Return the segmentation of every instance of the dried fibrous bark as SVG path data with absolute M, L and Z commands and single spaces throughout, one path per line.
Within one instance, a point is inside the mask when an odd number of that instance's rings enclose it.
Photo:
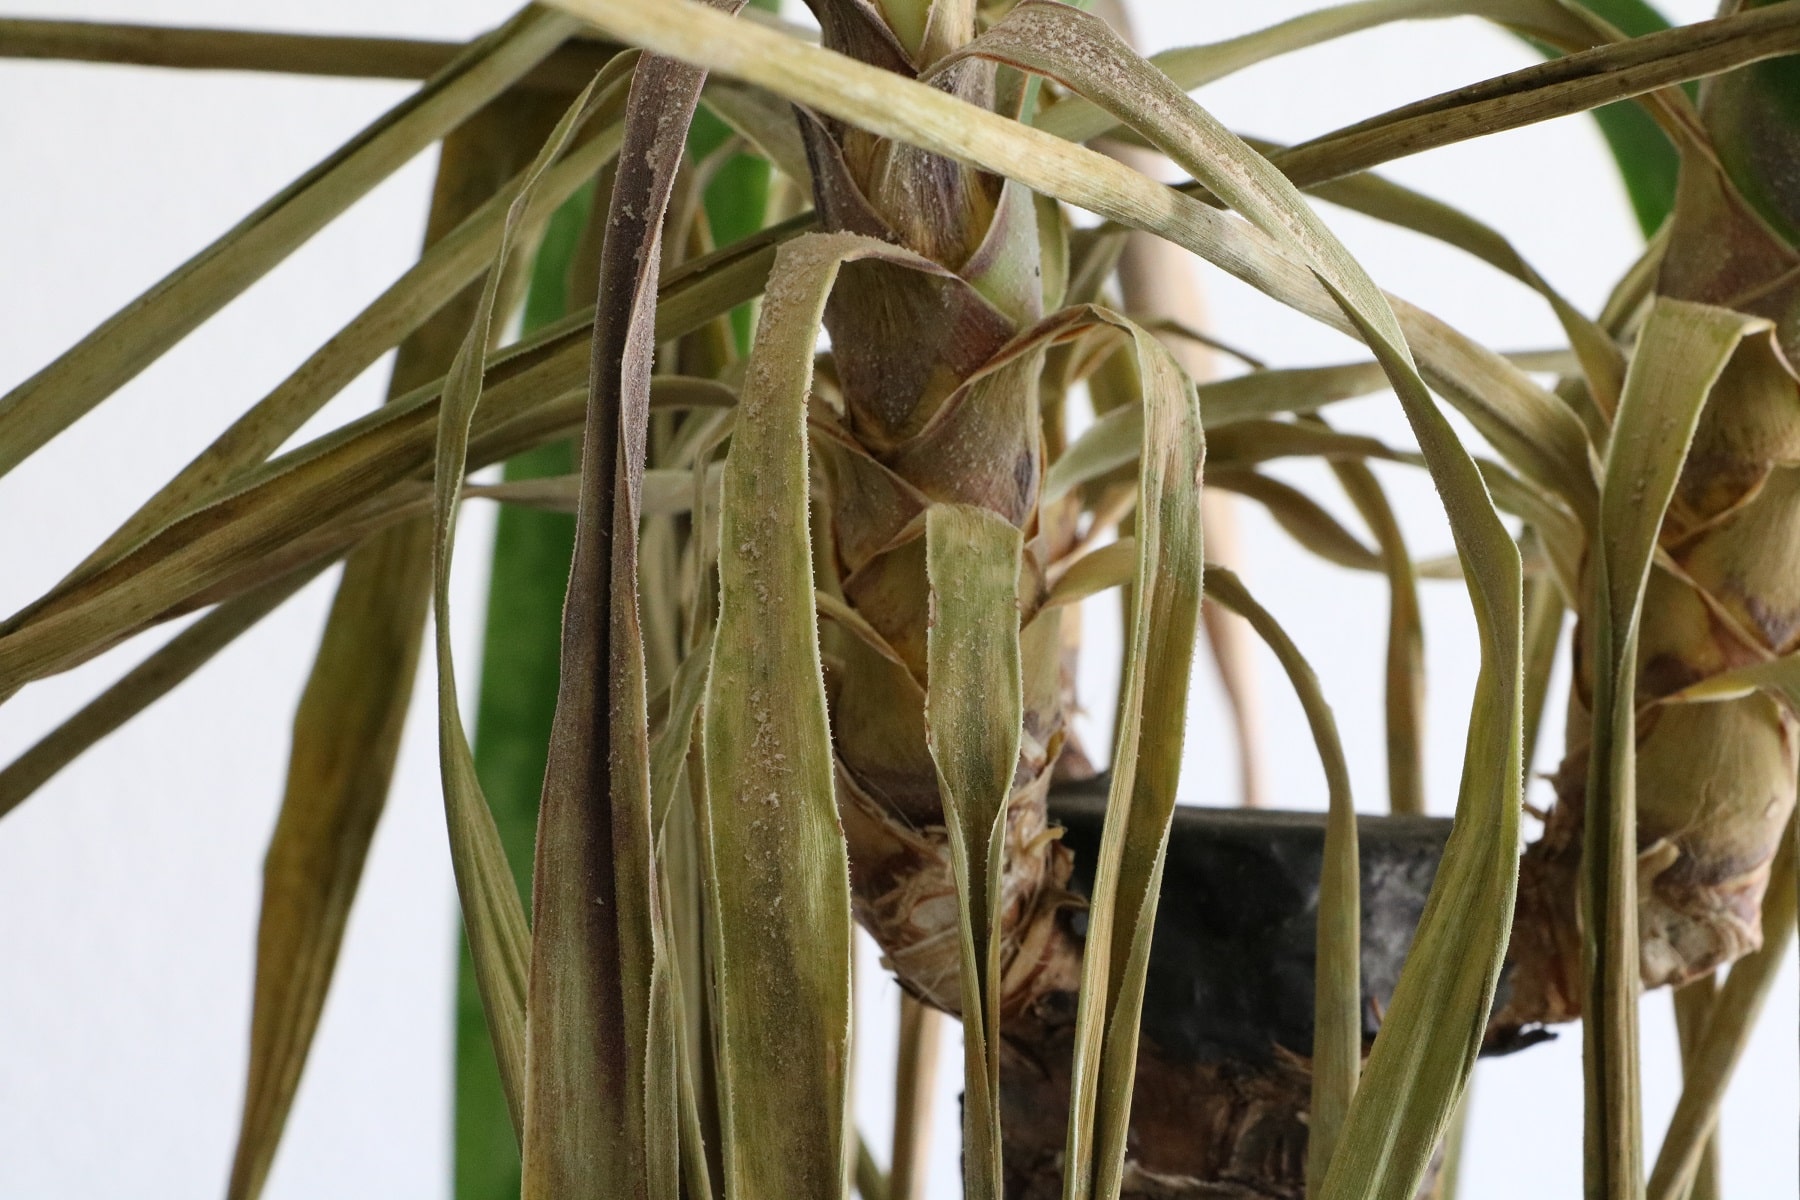
M 1014 367 L 991 368 L 1011 340 L 1043 315 L 1035 212 L 1024 191 L 972 169 L 802 111 L 800 120 L 822 224 L 902 245 L 948 268 L 950 276 L 931 276 L 888 262 L 847 263 L 826 311 L 837 393 L 814 410 L 829 516 L 828 590 L 838 593 L 884 644 L 830 625 L 825 631 L 841 813 L 849 846 L 856 916 L 877 939 L 904 987 L 947 1012 L 960 1008 L 958 906 L 936 769 L 927 745 L 924 708 L 928 601 L 922 514 L 933 501 L 981 505 L 1011 521 L 1026 537 L 1020 596 L 1028 618 L 1045 591 L 1050 567 L 1074 545 L 1073 506 L 1044 511 L 1039 497 L 1045 452 L 1037 384 L 1043 350 L 1027 351 Z M 1061 616 L 1028 623 L 1022 644 L 1025 712 L 1014 790 L 1008 805 L 1002 917 L 1002 1012 L 1009 1023 L 1056 1024 L 1071 1016 L 1045 997 L 1074 991 L 1080 954 L 1067 929 L 1069 855 L 1048 829 L 1044 798 L 1066 743 L 1070 689 Z M 848 0 L 815 3 L 826 45 L 898 73 L 917 75 L 922 69 L 872 7 Z M 973 102 L 993 103 L 994 67 L 971 62 L 949 71 L 942 84 Z M 965 30 L 937 29 L 933 44 L 945 52 L 973 37 L 973 20 Z

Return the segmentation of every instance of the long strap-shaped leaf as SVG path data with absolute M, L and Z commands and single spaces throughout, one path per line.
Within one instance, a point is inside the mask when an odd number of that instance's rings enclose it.
M 575 551 L 564 617 L 561 679 L 540 812 L 533 890 L 534 937 L 528 1012 L 528 1087 L 523 1144 L 523 1193 L 527 1200 L 550 1200 L 598 1188 L 610 1195 L 674 1198 L 677 1187 L 678 1121 L 671 1090 L 653 1086 L 676 1070 L 667 1020 L 653 1021 L 652 996 L 661 940 L 654 867 L 645 655 L 637 601 L 638 548 L 663 217 L 705 74 L 675 60 L 646 56 L 634 74 L 601 260 Z
M 0 817 L 4 817 L 75 759 L 173 689 L 274 610 L 317 575 L 317 569 L 298 572 L 219 606 L 177 634 L 0 771 Z
M 1625 368 L 1625 356 L 1613 339 L 1595 322 L 1582 313 L 1532 267 L 1501 233 L 1465 212 L 1376 175 L 1363 172 L 1308 189 L 1309 194 L 1452 245 L 1521 281 L 1546 300 L 1562 328 L 1587 380 L 1594 401 L 1579 412 L 1596 441 L 1603 437 L 1601 414 L 1611 417 Z
M 1338 366 L 1262 370 L 1224 380 L 1196 384 L 1204 426 L 1210 431 L 1236 422 L 1286 413 L 1307 413 L 1337 402 L 1384 390 L 1389 386 L 1380 364 L 1371 361 Z M 1136 460 L 1141 442 L 1142 411 L 1136 404 L 1113 409 L 1085 431 L 1047 468 L 1042 503 L 1052 503 L 1073 488 Z
M 473 758 L 518 888 L 529 896 L 538 811 L 560 670 L 561 619 L 574 543 L 574 513 L 579 487 L 576 438 L 548 443 L 508 460 L 499 489 L 514 496 L 533 492 L 546 476 L 567 472 L 568 500 L 565 512 L 534 511 L 518 503 L 503 503 L 495 517 L 474 722 Z M 521 1188 L 520 1147 L 497 1070 L 471 954 L 459 926 L 453 1105 L 453 1189 L 457 1200 L 514 1200 Z M 538 241 L 521 312 L 521 334 L 535 333 L 585 304 L 593 290 L 593 272 L 575 259 L 599 221 L 591 184 L 559 204 Z M 626 86 L 616 87 L 617 109 L 596 120 L 618 142 Z M 554 176 L 581 152 L 578 143 L 538 186 L 540 202 L 554 196 Z
M 1519 570 L 1516 550 L 1493 512 L 1472 463 L 1429 399 L 1413 367 L 1400 328 L 1384 298 L 1282 177 L 1091 19 L 1059 5 L 1027 0 L 970 49 L 1029 69 L 1047 71 L 1131 122 L 1217 194 L 1266 232 L 1298 248 L 1362 333 L 1391 376 L 1448 508 L 1484 637 L 1484 695 L 1478 692 L 1476 708 L 1506 706 L 1482 736 L 1503 735 L 1484 746 L 1473 746 L 1465 765 L 1465 793 L 1473 782 L 1484 789 L 1482 816 L 1506 826 L 1517 821 L 1519 735 Z M 1516 875 L 1508 840 L 1505 853 L 1486 847 L 1470 855 L 1482 866 L 1487 882 L 1472 899 L 1488 926 L 1478 944 L 1485 953 L 1463 957 L 1465 990 L 1450 1011 L 1467 1020 L 1462 1048 L 1449 1042 L 1439 1054 L 1454 1070 L 1428 1074 L 1399 1067 L 1396 1078 L 1353 1107 L 1342 1143 L 1352 1161 L 1380 1144 L 1357 1121 L 1385 1123 L 1395 1140 L 1393 1154 L 1347 1168 L 1335 1161 L 1319 1190 L 1326 1196 L 1347 1185 L 1380 1187 L 1387 1171 L 1415 1185 L 1469 1068 L 1469 1053 L 1491 1002 Z M 1397 1014 L 1410 999 L 1404 979 L 1394 998 Z M 1372 1076 L 1388 1068 L 1378 1045 Z M 1447 1033 L 1462 1024 L 1443 1021 L 1441 1012 L 1436 1026 Z M 1408 972 L 1416 988 L 1423 967 Z
M 465 47 L 455 42 L 394 38 L 282 33 L 214 28 L 85 21 L 0 18 L 0 57 L 161 67 L 195 70 L 268 71 L 299 75 L 426 80 L 451 63 Z
M 227 1193 L 234 1200 L 261 1194 L 318 1024 L 364 864 L 388 793 L 414 681 L 431 587 L 430 526 L 416 519 L 380 533 L 357 546 L 348 557 L 298 710 L 283 801 L 265 861 L 248 1074 L 244 1110 Z M 519 147 L 540 140 L 547 124 L 539 101 L 497 100 L 445 139 L 426 235 L 429 244 L 447 235 L 511 175 Z M 479 297 L 459 295 L 401 345 L 389 391 L 395 399 L 448 368 L 466 334 Z
M 1128 122 L 1205 186 L 1289 252 L 1302 256 L 1360 332 L 1366 324 L 1405 359 L 1383 362 L 1416 379 L 1400 324 L 1383 295 L 1309 207 L 1292 184 L 1096 20 L 1053 0 L 1026 0 L 997 25 L 960 52 L 960 56 L 979 55 L 1052 76 Z M 1586 447 L 1581 427 L 1555 398 L 1536 392 L 1543 400 L 1519 413 L 1520 438 L 1495 437 L 1496 444 L 1510 448 L 1514 441 L 1550 484 L 1580 494 L 1587 481 Z M 1429 331 L 1433 324 L 1420 313 L 1414 323 Z M 1529 402 L 1533 393 L 1523 391 L 1517 399 Z
M 1210 487 L 1233 492 L 1261 504 L 1282 529 L 1302 546 L 1325 561 L 1359 571 L 1382 571 L 1383 555 L 1366 545 L 1303 491 L 1250 469 L 1214 465 L 1209 472 Z
M 147 624 L 179 615 L 185 604 L 213 602 L 242 571 L 269 560 L 271 547 L 281 547 L 430 466 L 443 385 L 435 382 L 247 473 L 240 489 L 171 524 L 123 559 L 0 628 L 0 696 L 38 676 L 71 667 Z M 497 355 L 484 376 L 487 400 L 476 413 L 473 444 L 480 465 L 566 433 L 570 424 L 559 417 L 534 430 L 533 421 L 547 418 L 570 388 L 586 387 L 592 314 L 583 312 Z M 658 302 L 657 339 L 680 336 L 759 293 L 778 245 L 810 226 L 810 216 L 785 223 L 670 273 Z
M 1769 323 L 1723 309 L 1658 298 L 1641 332 L 1638 351 L 1627 373 L 1602 481 L 1599 537 L 1588 616 L 1593 624 L 1594 688 L 1580 888 L 1586 977 L 1583 1032 L 1586 1097 L 1587 1195 L 1590 1200 L 1633 1200 L 1643 1192 L 1637 1003 L 1640 987 L 1636 884 L 1638 850 L 1635 788 L 1637 639 L 1644 593 L 1663 521 L 1707 397 L 1742 340 Z
M 140 66 L 196 71 L 244 71 L 324 77 L 426 81 L 466 52 L 466 42 L 391 37 L 352 36 L 117 22 L 0 18 L 0 57 Z M 614 51 L 613 47 L 577 41 L 548 56 L 545 62 L 519 80 L 519 88 L 569 94 L 585 84 Z
M 1372 469 L 1364 461 L 1338 460 L 1330 464 L 1344 490 L 1376 538 L 1381 552 L 1381 566 L 1389 582 L 1390 600 L 1388 639 L 1385 660 L 1385 725 L 1389 806 L 1392 813 L 1425 813 L 1423 770 L 1425 677 L 1422 620 L 1417 587 L 1417 574 L 1393 508 Z
M 1478 683 L 1457 823 L 1411 958 L 1352 1110 L 1323 1194 L 1333 1196 L 1399 1194 L 1420 1179 L 1474 1059 L 1498 977 L 1516 886 L 1520 719 L 1520 569 L 1516 547 L 1492 508 L 1481 479 L 1444 418 L 1430 402 L 1393 327 L 1363 315 L 1382 300 L 1364 285 L 1340 296 L 1357 307 L 1345 318 L 1335 298 L 1267 236 L 1237 225 L 1105 158 L 960 102 L 932 88 L 789 39 L 726 23 L 686 0 L 670 0 L 651 9 L 621 0 L 564 0 L 564 4 L 620 36 L 769 88 L 840 119 L 1021 180 L 1037 190 L 1176 241 L 1290 305 L 1335 324 L 1342 321 L 1362 331 L 1391 373 L 1447 504 L 1482 633 L 1484 668 Z
M 1626 21 L 1637 35 L 1657 34 L 1653 41 L 1623 41 L 1620 30 L 1589 8 L 1607 8 L 1605 16 L 1621 20 L 1620 6 L 1567 4 L 1554 0 L 1354 0 L 1223 42 L 1164 51 L 1150 60 L 1186 91 L 1281 54 L 1394 21 L 1478 14 L 1534 42 L 1575 54 L 1575 60 L 1517 71 L 1397 109 L 1313 140 L 1294 161 L 1276 160 L 1296 181 L 1309 188 L 1387 160 L 1493 132 L 1592 109 L 1614 147 L 1648 234 L 1669 205 L 1666 196 L 1648 202 L 1624 147 L 1647 136 L 1657 141 L 1662 188 L 1673 189 L 1673 155 L 1663 135 L 1681 144 L 1697 144 L 1698 119 L 1687 96 L 1666 85 L 1721 73 L 1789 51 L 1798 31 L 1787 15 L 1742 24 L 1733 17 L 1672 30 L 1646 6 L 1637 6 L 1649 18 Z M 1088 141 L 1112 132 L 1114 117 L 1079 97 L 1069 97 L 1047 110 L 1037 124 L 1072 140 Z M 1637 108 L 1613 102 L 1643 96 Z
M 1527 766 L 1534 763 L 1551 676 L 1562 638 L 1562 632 L 1569 606 L 1557 578 L 1552 573 L 1527 579 L 1525 586 L 1524 660 L 1526 669 L 1526 685 L 1523 698 L 1523 732 L 1522 760 Z M 1535 530 L 1529 530 L 1529 539 L 1522 539 L 1522 553 L 1529 558 L 1535 543 L 1542 545 Z
M 1011 523 L 990 510 L 958 505 L 934 505 L 926 514 L 926 550 L 932 617 L 928 632 L 927 735 L 943 798 L 953 869 L 961 902 L 961 1008 L 965 1043 L 964 1153 L 966 1194 L 974 1200 L 999 1200 L 1002 1194 L 1000 1126 L 1000 913 L 1006 809 L 1016 768 L 1024 713 L 1018 588 L 1023 536 Z
M 1705 702 L 1737 699 L 1764 690 L 1782 696 L 1791 707 L 1800 708 L 1800 651 L 1782 657 L 1722 672 L 1690 685 L 1667 698 L 1666 702 Z
M 1259 808 L 1267 803 L 1263 723 L 1259 678 L 1247 625 L 1211 603 L 1201 608 L 1205 640 L 1230 713 L 1237 753 L 1240 805 Z M 1150 234 L 1135 231 L 1127 235 L 1116 271 L 1121 305 L 1139 321 L 1168 320 L 1195 330 L 1209 323 L 1196 264 L 1176 246 Z M 1228 567 L 1242 565 L 1243 549 L 1237 504 L 1229 492 L 1214 488 L 1202 494 L 1203 538 L 1214 561 Z M 1179 366 L 1197 385 L 1217 373 L 1212 356 L 1199 339 L 1180 339 L 1169 345 Z M 1140 170 L 1154 171 L 1157 157 L 1137 148 L 1117 144 L 1107 149 Z M 1122 36 L 1132 37 L 1123 11 L 1114 22 Z
M 1773 3 L 1763 7 L 1586 50 L 1418 102 L 1322 136 L 1275 156 L 1280 168 L 1302 186 L 1314 185 L 1429 149 L 1580 112 L 1794 52 L 1800 45 L 1800 14 Z M 1672 100 L 1685 119 L 1693 112 L 1678 96 Z
M 488 273 L 471 327 L 445 379 L 440 408 L 433 483 L 434 618 L 438 692 L 439 746 L 453 865 L 477 977 L 515 1127 L 522 1128 L 526 1070 L 526 1000 L 531 934 L 493 817 L 481 789 L 461 715 L 452 651 L 449 588 L 456 518 L 475 410 L 481 398 L 486 350 L 501 281 L 506 274 L 513 238 L 529 208 L 535 184 L 591 110 L 591 84 L 559 121 L 531 167 L 524 187 L 513 201 L 492 268 Z
M 1204 596 L 1241 616 L 1273 651 L 1290 680 L 1308 720 L 1328 786 L 1329 808 L 1320 888 L 1315 991 L 1312 1107 L 1309 1119 L 1308 1165 L 1309 1189 L 1318 1188 L 1356 1088 L 1361 1061 L 1360 907 L 1358 842 L 1354 804 L 1337 726 L 1313 670 L 1283 629 L 1229 569 L 1208 562 L 1204 577 Z M 1055 587 L 1046 606 L 1072 603 L 1106 589 L 1134 582 L 1137 539 L 1127 537 L 1081 559 Z
M 1697 1057 L 1702 1047 L 1718 991 L 1716 976 L 1707 975 L 1674 989 L 1671 998 L 1676 1020 L 1684 1090 L 1710 1072 L 1708 1065 Z M 1713 1131 L 1699 1140 L 1700 1147 L 1690 1185 L 1686 1190 L 1686 1200 L 1722 1200 L 1721 1166 L 1715 1117 Z M 1665 1135 L 1663 1148 L 1658 1153 L 1658 1162 L 1676 1149 Z M 1784 845 L 1791 845 L 1791 840 L 1784 840 Z
M 1131 336 L 1143 390 L 1135 567 L 1111 786 L 1091 901 L 1076 1025 L 1064 1186 L 1067 1200 L 1116 1196 L 1121 1186 L 1151 933 L 1181 764 L 1188 685 L 1201 601 L 1202 557 L 1199 488 L 1205 445 L 1194 387 L 1161 344 L 1136 325 L 1114 318 Z
M 0 474 L 4 474 L 121 386 L 268 271 L 370 189 L 533 68 L 574 31 L 564 16 L 533 6 L 469 48 L 417 92 L 105 322 L 51 364 L 0 399 Z
M 1318 9 L 1265 28 L 1219 42 L 1171 49 L 1156 54 L 1149 60 L 1187 92 L 1276 57 L 1379 26 L 1402 21 L 1480 16 L 1558 44 L 1587 45 L 1593 30 L 1556 0 L 1353 0 L 1349 3 Z M 1045 111 L 1036 125 L 1071 141 L 1090 141 L 1116 129 L 1116 117 L 1081 97 L 1066 97 Z
M 702 815 L 715 980 L 725 1194 L 731 1200 L 837 1198 L 849 1174 L 847 1103 L 851 971 L 848 858 L 837 816 L 832 752 L 813 603 L 814 581 L 808 517 L 807 409 L 816 340 L 829 290 L 845 260 L 879 258 L 933 273 L 942 269 L 897 248 L 846 233 L 806 237 L 782 247 L 770 277 L 725 469 L 719 538 L 720 608 L 703 718 L 705 800 Z
M 491 261 L 515 185 L 500 190 L 426 248 L 421 259 L 245 413 L 146 502 L 74 571 L 78 576 L 114 558 L 272 454 L 338 392 L 477 278 Z M 609 127 L 567 156 L 543 181 L 535 209 L 547 215 L 617 151 L 617 129 Z M 627 73 L 635 55 L 609 63 L 607 75 Z M 500 102 L 517 107 L 550 99 L 520 97 Z
M 1283 629 L 1230 571 L 1208 563 L 1205 593 L 1245 618 L 1280 660 L 1304 709 L 1328 785 L 1329 807 L 1319 888 L 1311 1106 L 1308 1123 L 1307 1172 L 1309 1196 L 1318 1194 L 1358 1084 L 1362 1057 L 1362 992 L 1360 974 L 1360 866 L 1355 807 L 1336 723 L 1311 666 Z

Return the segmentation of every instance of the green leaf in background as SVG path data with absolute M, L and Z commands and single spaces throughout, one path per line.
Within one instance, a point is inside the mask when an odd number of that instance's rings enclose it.
M 538 804 L 559 675 L 561 613 L 573 548 L 574 516 L 503 504 L 498 513 L 477 712 L 476 765 L 521 894 L 528 895 Z M 520 1154 L 503 1092 L 466 938 L 460 940 L 457 1012 L 454 1146 L 456 1195 L 464 1200 L 511 1200 L 520 1191 Z M 567 277 L 592 204 L 592 185 L 579 190 L 552 216 L 534 266 L 523 317 L 523 332 L 530 333 L 561 318 L 568 309 Z M 508 481 L 571 473 L 575 468 L 573 443 L 563 440 L 526 452 L 505 464 Z
M 521 893 L 528 896 L 540 797 L 559 680 L 561 618 L 573 550 L 574 516 L 503 504 L 497 519 L 476 722 L 475 761 Z M 454 1143 L 456 1200 L 515 1200 L 521 1189 L 519 1146 L 508 1115 L 466 940 L 461 938 L 457 998 Z M 569 199 L 550 221 L 535 262 L 523 318 L 523 335 L 543 328 L 591 298 L 571 296 L 570 277 L 592 206 L 593 187 L 588 185 Z M 715 244 L 724 245 L 760 230 L 768 191 L 769 167 L 761 160 L 740 154 L 721 166 L 707 190 L 705 204 Z M 577 469 L 575 446 L 566 440 L 541 447 L 508 461 L 503 475 L 509 481 L 573 474 Z M 723 144 L 732 131 L 702 107 L 689 135 L 689 154 L 696 160 Z M 746 303 L 731 314 L 740 353 L 748 351 L 753 309 Z M 752 0 L 752 6 L 774 11 L 775 0 Z

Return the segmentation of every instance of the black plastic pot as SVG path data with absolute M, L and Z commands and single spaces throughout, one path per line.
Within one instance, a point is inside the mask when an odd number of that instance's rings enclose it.
M 1144 1008 L 1126 1193 L 1133 1196 L 1257 1200 L 1303 1196 L 1318 890 L 1324 839 L 1323 813 L 1182 808 L 1176 813 L 1156 922 Z M 1409 948 L 1451 826 L 1446 818 L 1372 817 L 1360 818 L 1364 1034 L 1373 1039 Z M 1009 1047 L 1002 1095 L 1009 1196 L 1022 1200 L 1059 1196 L 1067 1106 L 1069 1048 L 1066 1035 L 1043 1047 Z M 1075 890 L 1088 891 L 1102 833 L 1104 781 L 1060 787 L 1050 808 L 1076 858 Z M 1078 933 L 1084 914 L 1070 915 Z

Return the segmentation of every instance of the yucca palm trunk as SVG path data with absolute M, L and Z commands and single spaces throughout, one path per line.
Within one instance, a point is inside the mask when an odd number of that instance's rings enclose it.
M 1794 370 L 1800 351 L 1800 194 L 1792 169 L 1800 154 L 1800 127 L 1793 118 L 1800 77 L 1794 59 L 1781 59 L 1708 81 L 1700 100 L 1707 144 L 1684 154 L 1677 199 L 1656 291 L 1661 297 L 1707 304 L 1771 320 L 1775 335 L 1745 338 L 1711 392 L 1659 539 L 1662 565 L 1649 577 L 1637 655 L 1637 829 L 1641 976 L 1645 987 L 1684 985 L 1761 946 L 1761 902 L 1777 847 L 1794 807 L 1800 732 L 1794 709 L 1772 692 L 1747 688 L 1734 698 L 1688 704 L 1680 693 L 1711 677 L 1792 654 L 1800 647 L 1800 388 Z M 1575 882 L 1582 850 L 1593 678 L 1591 619 L 1584 616 L 1575 635 L 1577 674 L 1567 708 L 1568 754 L 1555 779 L 1558 800 L 1542 838 L 1522 862 L 1510 997 L 1495 1021 L 1500 1031 L 1581 1016 L 1582 963 Z
M 1026 351 L 1018 365 L 964 385 L 1043 312 L 1036 219 L 1027 193 L 973 169 L 801 113 L 818 210 L 825 226 L 895 241 L 957 273 L 935 278 L 885 262 L 848 263 L 826 312 L 841 409 L 820 418 L 832 538 L 824 587 L 841 595 L 893 651 L 890 658 L 853 633 L 826 631 L 840 806 L 850 851 L 856 909 L 907 989 L 948 1012 L 960 1009 L 957 895 L 936 768 L 926 740 L 924 700 L 928 606 L 923 512 L 931 501 L 979 505 L 1001 514 L 1026 535 L 1023 595 L 1044 587 L 1050 565 L 1072 542 L 1072 521 L 1039 508 L 1043 459 L 1037 368 L 1043 351 Z M 1060 620 L 1030 624 L 1023 643 L 1025 725 L 1007 822 L 1002 924 L 1002 1010 L 1007 1021 L 1057 1022 L 1073 1013 L 1040 1011 L 1039 1000 L 1075 990 L 1080 956 L 1060 917 L 1070 858 L 1048 829 L 1044 801 L 1066 739 L 1069 685 Z M 867 7 L 843 2 L 815 5 L 829 46 L 909 76 L 974 36 L 973 13 L 934 24 L 923 44 L 909 47 Z M 995 69 L 975 62 L 955 69 L 948 83 L 967 100 L 996 104 Z
M 831 577 L 824 581 L 886 644 L 827 626 L 834 748 L 856 908 L 904 988 L 952 1014 L 961 1008 L 958 892 L 938 773 L 926 734 L 927 632 L 932 619 L 922 516 L 929 503 L 970 503 L 998 512 L 1025 534 L 1021 581 L 1024 725 L 1007 813 L 1000 930 L 1006 1194 L 1018 1197 L 1061 1194 L 1082 952 L 1081 899 L 1067 890 L 1074 861 L 1046 812 L 1051 782 L 1092 772 L 1067 727 L 1073 703 L 1074 616 L 1031 619 L 1057 565 L 1075 546 L 1080 496 L 1046 507 L 1038 501 L 1045 456 L 1063 449 L 1038 391 L 1055 385 L 1041 350 L 1008 345 L 1045 313 L 1037 211 L 1023 190 L 968 168 L 801 113 L 818 211 L 826 227 L 893 240 L 957 273 L 947 280 L 879 261 L 847 264 L 826 313 L 837 393 L 831 416 L 814 409 L 831 517 Z M 1244 1187 L 1243 1196 L 1296 1196 L 1303 1190 L 1311 1074 L 1294 1060 L 1196 1064 L 1148 1044 L 1139 1055 L 1128 1196 Z M 863 8 L 817 5 L 827 44 L 894 71 L 932 76 L 933 61 L 967 41 L 975 29 L 933 26 L 921 47 L 911 48 Z M 1126 239 L 1132 274 L 1123 299 L 1143 316 L 1188 316 L 1149 278 L 1172 263 L 1150 234 Z M 964 98 L 1010 113 L 1021 102 L 991 65 L 973 60 L 935 78 Z M 1013 369 L 991 369 L 1016 354 Z

